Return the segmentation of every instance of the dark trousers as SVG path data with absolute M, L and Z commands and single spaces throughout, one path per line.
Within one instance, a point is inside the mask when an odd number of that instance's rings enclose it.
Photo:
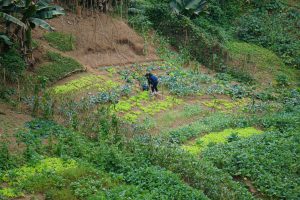
M 158 87 L 158 82 L 156 83 L 151 84 L 151 91 L 154 92 L 158 92 L 157 85 Z

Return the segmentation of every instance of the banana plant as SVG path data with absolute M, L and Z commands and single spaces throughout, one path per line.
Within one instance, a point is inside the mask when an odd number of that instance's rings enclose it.
M 53 0 L 40 0 L 36 1 L 30 0 L 0 0 L 0 18 L 4 19 L 7 22 L 16 24 L 18 27 L 16 31 L 16 35 L 20 35 L 18 33 L 22 28 L 26 34 L 20 39 L 25 42 L 25 54 L 27 51 L 31 52 L 32 46 L 32 30 L 36 27 L 40 27 L 49 31 L 53 31 L 55 29 L 44 20 L 46 19 L 50 19 L 60 15 L 64 14 L 63 8 L 51 4 Z
M 193 14 L 197 15 L 204 10 L 205 6 L 207 2 L 208 1 L 202 0 L 172 0 L 170 4 L 170 6 L 175 13 L 177 14 L 188 15 Z
M 0 33 L 0 43 L 4 43 L 4 44 L 9 46 L 13 44 L 8 36 L 3 33 Z
M 13 23 L 17 25 L 26 29 L 26 25 L 21 21 L 17 18 L 9 14 L 2 12 L 0 12 L 0 19 L 2 19 L 7 22 Z
M 21 21 L 26 24 L 27 27 L 25 31 L 25 45 L 28 50 L 32 50 L 32 35 L 31 31 L 36 27 L 40 27 L 49 31 L 53 31 L 55 29 L 44 20 L 46 19 L 50 19 L 60 15 L 63 15 L 64 13 L 63 9 L 61 7 L 48 4 L 52 2 L 51 0 L 40 0 L 35 3 L 33 0 L 21 0 L 21 4 L 19 4 L 19 8 L 21 8 L 23 17 L 22 17 Z

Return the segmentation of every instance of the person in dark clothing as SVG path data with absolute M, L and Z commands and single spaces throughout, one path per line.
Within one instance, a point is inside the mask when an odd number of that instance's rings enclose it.
M 158 83 L 158 78 L 152 74 L 150 73 L 148 73 L 145 75 L 148 81 L 148 84 L 151 89 L 151 90 L 153 94 L 157 94 L 158 92 L 158 87 L 157 89 Z

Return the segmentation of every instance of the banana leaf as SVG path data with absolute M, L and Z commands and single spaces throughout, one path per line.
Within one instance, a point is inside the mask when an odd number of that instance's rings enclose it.
M 203 0 L 173 0 L 172 2 L 171 0 L 170 6 L 173 10 L 174 12 L 178 14 L 184 12 L 185 10 L 189 10 L 193 11 L 193 13 L 198 15 L 201 11 L 203 11 L 205 4 L 206 6 L 207 1 Z
M 62 11 L 56 10 L 45 10 L 47 11 L 36 12 L 38 13 L 34 16 L 37 18 L 46 19 L 50 19 L 57 16 L 66 14 Z
M 38 18 L 32 18 L 34 17 L 30 18 L 29 19 L 30 23 L 32 23 L 36 26 L 39 26 L 44 29 L 50 31 L 54 31 L 55 29 L 49 25 L 46 21 L 43 20 Z
M 7 21 L 11 22 L 20 26 L 26 29 L 27 27 L 23 22 L 16 18 L 11 15 L 1 12 L 0 13 L 0 18 L 2 18 Z
M 5 36 L 7 35 L 1 34 L 0 35 L 0 43 L 2 41 L 3 42 L 7 45 L 9 45 L 9 46 L 13 44 L 9 38 L 10 37 Z
M 4 7 L 8 7 L 8 6 L 12 5 L 12 0 L 0 0 L 0 8 Z

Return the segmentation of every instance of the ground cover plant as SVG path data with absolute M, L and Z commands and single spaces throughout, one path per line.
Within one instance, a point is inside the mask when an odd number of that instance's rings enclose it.
M 66 52 L 66 51 L 70 51 L 74 50 L 75 46 L 75 42 L 76 40 L 74 36 L 70 34 L 67 34 L 59 32 L 49 32 L 44 35 L 45 40 L 53 47 L 61 51 Z
M 245 99 L 240 99 L 233 101 L 231 101 L 223 99 L 214 99 L 210 101 L 204 102 L 203 101 L 203 105 L 207 107 L 215 110 L 219 110 L 225 112 L 229 112 L 233 110 L 237 111 L 245 107 L 249 103 L 249 99 L 243 98 Z
M 292 66 L 299 67 L 298 59 L 299 55 L 299 49 L 300 45 L 297 39 L 299 35 L 297 33 L 297 22 L 299 19 L 299 10 L 289 6 L 284 5 L 281 1 L 272 1 L 266 5 L 256 9 L 248 14 L 245 15 L 239 19 L 239 25 L 236 29 L 237 36 L 241 39 L 248 42 L 252 42 L 263 46 L 272 50 L 278 54 L 283 60 L 286 64 Z M 255 21 L 255 25 L 251 23 Z
M 122 113 L 124 119 L 130 122 L 137 122 L 138 117 L 141 115 L 154 115 L 154 114 L 159 112 L 170 108 L 183 102 L 181 101 L 183 100 L 170 96 L 164 96 L 164 99 L 158 100 L 157 97 L 151 97 L 149 91 L 145 91 L 140 93 L 135 96 L 133 96 L 126 100 L 120 101 L 114 106 L 114 110 L 118 113 Z
M 50 89 L 50 93 L 51 93 L 58 96 L 77 93 L 84 90 L 89 91 L 95 90 L 99 92 L 109 90 L 115 88 L 119 86 L 119 84 L 114 82 L 110 80 L 105 81 L 103 77 L 102 76 L 88 75 L 75 80 L 72 80 L 62 85 L 55 86 Z
M 202 153 L 203 157 L 212 161 L 218 168 L 223 169 L 229 172 L 234 176 L 241 176 L 249 178 L 251 180 L 258 190 L 269 196 L 280 198 L 295 199 L 299 198 L 299 176 L 297 176 L 298 156 L 299 148 L 296 146 L 298 145 L 299 135 L 296 130 L 284 132 L 268 132 L 250 138 L 246 140 L 242 140 L 209 148 Z
M 219 143 L 225 143 L 240 140 L 240 139 L 250 137 L 257 134 L 261 134 L 263 132 L 252 127 L 248 127 L 246 128 L 226 129 L 220 132 L 207 133 L 207 134 L 202 137 L 196 139 L 191 143 L 186 144 L 188 145 L 183 145 L 183 148 L 188 151 L 194 154 L 198 154 L 204 150 L 205 148 L 210 147 Z
M 82 71 L 84 70 L 83 66 L 75 60 L 71 58 L 68 58 L 63 56 L 58 53 L 52 52 L 47 52 L 46 56 L 49 61 L 49 63 L 48 64 L 44 64 L 36 69 L 36 71 L 37 75 L 46 77 L 50 82 L 54 82 L 59 80 L 71 74 L 72 73 Z
M 233 60 L 229 64 L 229 68 L 233 66 L 235 67 L 235 69 L 228 69 L 230 74 L 231 74 L 239 80 L 243 82 L 248 82 L 253 83 L 257 81 L 264 84 L 275 84 L 274 79 L 280 74 L 283 76 L 287 76 L 291 78 L 296 82 L 296 72 L 292 69 L 287 67 L 280 57 L 279 57 L 272 51 L 256 45 L 243 42 L 232 42 L 234 41 L 225 43 L 229 53 Z M 240 70 L 242 72 L 237 74 L 236 68 Z M 254 71 L 255 76 L 251 75 Z M 247 73 L 250 78 L 246 77 Z

